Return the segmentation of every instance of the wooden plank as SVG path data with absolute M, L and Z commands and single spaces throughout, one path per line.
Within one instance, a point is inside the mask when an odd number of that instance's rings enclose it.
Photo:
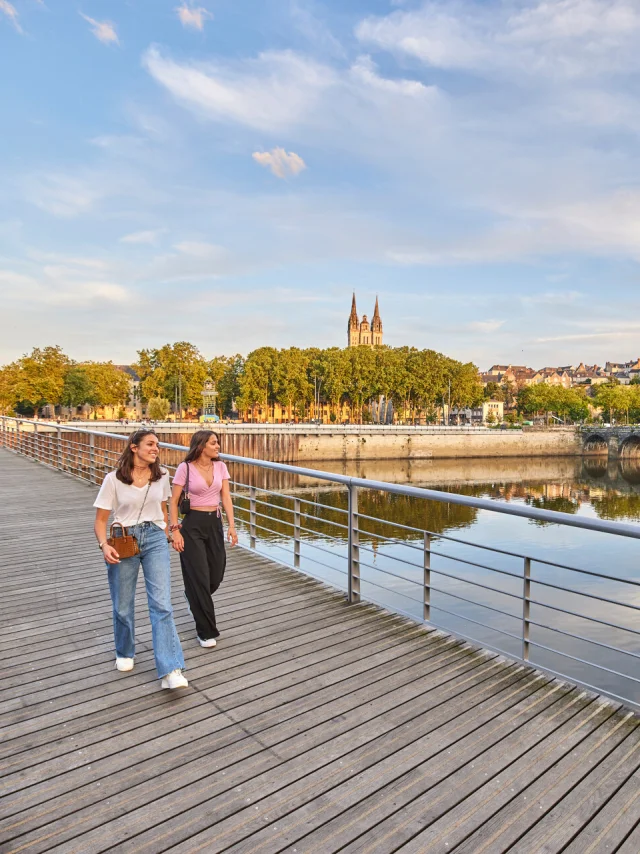
M 567 854 L 611 854 L 618 851 L 620 845 L 640 821 L 640 772 L 636 770 L 601 809 L 591 816 L 572 843 L 565 850 Z
M 356 696 L 346 695 L 339 704 L 319 703 L 306 710 L 299 699 L 292 709 L 277 710 L 268 718 L 241 721 L 243 732 L 239 733 L 229 721 L 222 721 L 223 726 L 212 716 L 191 733 L 176 732 L 173 738 L 158 740 L 126 751 L 130 772 L 113 775 L 111 771 L 112 762 L 97 763 L 90 759 L 94 779 L 102 780 L 102 788 L 98 793 L 93 786 L 73 790 L 65 804 L 58 798 L 58 804 L 74 817 L 64 825 L 64 833 L 72 835 L 79 822 L 85 830 L 113 815 L 121 815 L 137 805 L 151 802 L 160 791 L 164 796 L 170 791 L 184 789 L 185 783 L 210 778 L 213 755 L 218 769 L 230 768 L 248 756 L 254 756 L 264 748 L 272 748 L 286 743 L 296 734 L 306 733 L 307 738 L 321 725 L 339 730 L 345 724 L 335 720 L 336 712 L 359 710 L 365 700 L 377 700 L 376 706 L 370 705 L 365 714 L 373 716 L 392 700 L 385 692 L 387 685 L 380 685 L 375 693 L 369 685 Z M 277 763 L 280 749 L 275 752 L 271 749 L 267 758 L 271 765 Z M 81 811 L 83 803 L 97 802 L 101 807 Z M 52 800 L 43 803 L 44 815 L 51 814 Z M 28 837 L 30 850 L 34 850 L 38 836 Z M 436 661 L 432 665 L 433 671 L 440 670 L 442 677 L 443 664 Z M 418 691 L 411 679 L 406 690 Z M 7 821 L 3 826 L 3 832 L 10 830 Z M 20 831 L 28 829 L 21 820 Z M 109 797 L 109 804 L 99 803 Z M 259 735 L 259 745 L 254 741 Z M 195 737 L 200 734 L 200 743 Z
M 215 822 L 215 838 L 226 847 L 255 833 L 258 845 L 265 812 L 277 820 L 301 803 L 313 802 L 318 811 L 322 802 L 315 799 L 344 780 L 350 788 L 354 774 L 385 760 L 393 766 L 402 748 L 409 752 L 427 749 L 426 745 L 455 740 L 455 733 L 471 726 L 469 704 L 478 701 L 479 715 L 496 715 L 498 707 L 512 704 L 535 691 L 535 676 L 525 676 L 516 668 L 499 665 L 502 691 L 496 695 L 492 678 L 477 685 L 477 676 L 462 675 L 459 687 L 469 689 L 448 700 L 451 685 L 437 689 L 386 713 L 362 720 L 366 710 L 358 709 L 338 723 L 342 732 L 335 732 L 336 722 L 329 722 L 310 739 L 304 734 L 277 746 L 278 764 L 270 769 L 262 756 L 259 763 L 253 759 L 226 772 L 226 786 L 218 785 L 213 793 L 208 783 L 194 785 L 171 796 L 177 816 L 157 825 L 155 829 L 143 831 L 155 820 L 150 809 L 137 810 L 126 818 L 108 825 L 113 844 L 134 835 L 137 849 L 150 852 L 164 846 L 180 845 L 180 838 L 190 837 L 183 850 L 202 841 L 205 847 L 210 844 L 211 832 L 208 828 Z M 94 843 L 90 834 L 82 842 Z M 260 812 L 254 811 L 257 803 L 263 808 Z
M 301 850 L 311 850 L 313 844 L 328 844 L 329 839 L 339 839 L 346 852 L 379 852 L 387 850 L 392 842 L 396 845 L 410 841 L 406 851 L 424 852 L 453 846 L 469 833 L 469 824 L 472 828 L 486 821 L 487 806 L 497 797 L 515 791 L 520 777 L 528 778 L 528 770 L 536 757 L 537 748 L 547 768 L 577 738 L 576 731 L 584 736 L 614 713 L 611 707 L 596 703 L 584 695 L 575 692 L 562 703 L 557 703 L 524 725 L 513 729 L 501 740 L 468 761 L 461 750 L 445 762 L 427 762 L 342 814 L 319 832 L 300 841 Z

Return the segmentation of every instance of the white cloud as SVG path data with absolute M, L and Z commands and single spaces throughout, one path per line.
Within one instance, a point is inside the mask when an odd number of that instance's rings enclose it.
M 636 48 L 640 28 L 640 8 L 631 0 L 521 0 L 482 4 L 461 0 L 445 4 L 429 0 L 420 10 L 397 11 L 383 17 L 368 17 L 357 26 L 356 35 L 363 42 L 397 53 L 415 57 L 434 67 L 495 73 L 512 69 L 526 75 L 537 74 L 571 78 L 640 68 L 640 54 Z
M 205 8 L 192 6 L 185 1 L 182 5 L 176 8 L 176 12 L 183 26 L 187 28 L 192 28 L 203 32 L 206 19 L 212 19 L 213 15 Z
M 275 176 L 283 179 L 289 176 L 294 176 L 298 174 L 306 168 L 305 162 L 299 155 L 294 152 L 287 153 L 282 147 L 277 147 L 268 152 L 254 152 L 252 155 L 253 159 L 261 165 L 270 169 Z
M 120 238 L 120 242 L 131 244 L 147 244 L 152 245 L 156 243 L 163 230 L 144 230 L 125 235 Z
M 625 338 L 632 337 L 637 339 L 640 332 L 640 324 L 621 324 L 620 328 L 614 330 L 585 333 L 540 337 L 535 339 L 535 343 L 551 343 L 569 341 L 587 341 L 592 340 L 596 341 L 609 339 L 613 341 L 620 338 Z
M 174 248 L 183 255 L 187 255 L 199 258 L 209 258 L 218 257 L 224 253 L 224 248 L 207 242 L 195 241 L 184 241 L 174 245 Z
M 118 45 L 120 43 L 114 26 L 110 21 L 98 21 L 80 12 L 81 17 L 91 24 L 91 30 L 94 36 L 100 41 L 105 44 L 114 44 Z
M 143 59 L 144 65 L 157 82 L 164 86 L 176 100 L 213 119 L 231 121 L 264 130 L 283 130 L 295 125 L 313 112 L 315 102 L 321 93 L 335 83 L 336 75 L 332 69 L 290 51 L 261 53 L 257 59 L 245 61 L 233 66 L 220 66 L 209 64 L 182 64 L 164 56 L 155 48 L 149 48 Z
M 30 305 L 67 306 L 71 308 L 91 307 L 97 304 L 112 303 L 122 304 L 131 301 L 132 295 L 123 285 L 100 279 L 86 279 L 86 270 L 82 271 L 72 268 L 46 266 L 35 270 L 33 274 L 27 275 L 10 270 L 0 270 L 0 285 L 9 286 L 4 298 L 10 301 Z
M 8 290 L 2 297 L 11 296 L 15 289 L 20 291 L 35 284 L 35 279 L 29 276 L 24 275 L 11 270 L 6 270 L 0 269 L 0 284 L 7 286 Z
M 15 7 L 7 0 L 0 0 L 0 12 L 6 16 L 20 34 L 23 32 L 18 19 L 18 13 Z
M 553 291 L 529 295 L 521 297 L 522 305 L 529 306 L 535 305 L 548 306 L 565 306 L 574 304 L 584 296 L 580 291 L 570 290 L 572 291 Z
M 47 175 L 32 176 L 27 182 L 27 199 L 38 207 L 58 217 L 73 217 L 90 210 L 103 194 L 101 190 L 91 182 L 68 175 L 56 173 Z
M 483 334 L 489 334 L 497 331 L 505 324 L 506 320 L 493 320 L 477 321 L 470 322 L 466 326 L 467 331 L 476 332 Z
M 126 288 L 119 284 L 100 281 L 85 281 L 74 286 L 68 286 L 58 289 L 47 288 L 44 301 L 54 305 L 68 305 L 75 308 L 91 305 L 97 303 L 125 303 L 130 301 L 131 297 Z
M 387 92 L 415 97 L 423 96 L 436 91 L 435 87 L 428 87 L 418 81 L 405 79 L 390 79 L 381 77 L 377 72 L 375 65 L 369 56 L 360 56 L 352 66 L 351 71 L 354 78 L 368 86 Z

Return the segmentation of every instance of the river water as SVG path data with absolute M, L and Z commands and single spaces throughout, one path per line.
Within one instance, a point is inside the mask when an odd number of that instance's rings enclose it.
M 423 614 L 424 531 L 431 533 L 431 620 L 435 625 L 511 655 L 522 655 L 522 595 L 525 558 L 531 559 L 531 596 L 530 661 L 606 692 L 640 703 L 640 681 L 640 660 L 625 653 L 640 651 L 640 578 L 638 540 L 525 520 L 488 511 L 362 489 L 359 495 L 362 597 L 420 620 Z M 306 467 L 542 508 L 587 517 L 640 523 L 640 460 L 608 461 L 606 457 L 530 458 L 299 463 Z M 346 491 L 341 487 L 323 484 L 304 476 L 259 472 L 231 466 L 232 479 L 258 488 L 259 507 L 258 550 L 282 562 L 293 564 L 293 500 L 300 500 L 302 533 L 300 569 L 341 589 L 346 589 Z M 242 541 L 248 541 L 246 488 L 238 485 L 235 498 Z M 570 567 L 592 571 L 593 575 L 581 574 Z M 593 665 L 619 671 L 617 676 Z M 605 650 L 600 644 L 616 647 L 618 651 Z

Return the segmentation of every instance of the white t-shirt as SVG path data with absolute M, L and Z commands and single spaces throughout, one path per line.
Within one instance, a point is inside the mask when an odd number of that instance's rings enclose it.
M 160 480 L 150 484 L 147 495 L 147 485 L 140 488 L 117 481 L 115 470 L 106 475 L 93 506 L 97 508 L 113 511 L 113 520 L 127 527 L 135 525 L 137 521 L 142 522 L 151 522 L 164 529 L 166 526 L 161 504 L 169 499 L 171 495 L 170 474 L 165 470 Z

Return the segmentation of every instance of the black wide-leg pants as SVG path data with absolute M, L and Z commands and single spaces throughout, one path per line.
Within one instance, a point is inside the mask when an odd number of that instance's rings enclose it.
M 217 628 L 214 605 L 212 595 L 216 592 L 223 580 L 226 564 L 226 554 L 222 521 L 219 511 L 203 511 L 191 510 L 184 518 L 181 531 L 184 541 L 184 550 L 180 555 L 183 580 L 187 599 L 196 624 L 196 631 L 199 638 L 205 640 L 218 637 L 220 633 Z

